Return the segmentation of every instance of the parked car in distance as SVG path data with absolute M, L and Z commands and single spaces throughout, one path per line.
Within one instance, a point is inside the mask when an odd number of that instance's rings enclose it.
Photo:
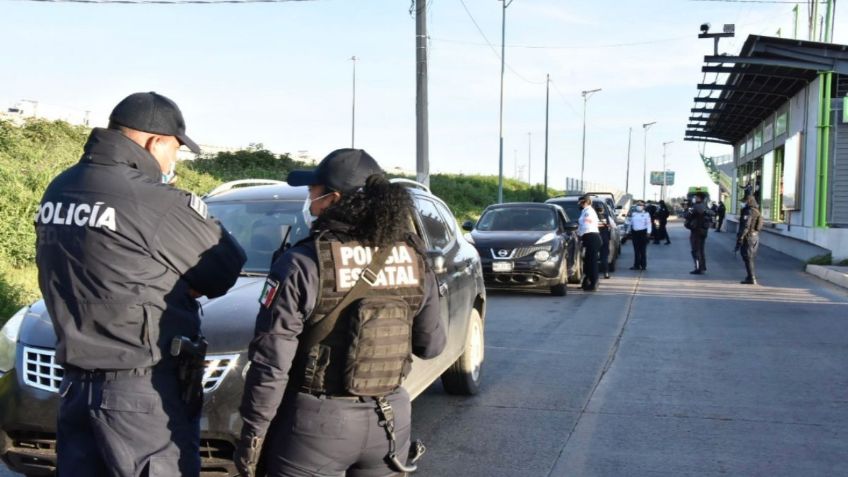
M 610 248 L 608 260 L 608 270 L 612 272 L 615 270 L 617 259 L 620 254 L 622 241 L 618 224 L 615 220 L 615 214 L 614 209 L 611 209 L 606 201 L 593 195 L 593 207 L 603 207 L 606 213 L 610 230 Z M 573 219 L 576 222 L 581 212 L 578 201 L 581 196 L 571 195 L 573 196 L 558 197 L 549 199 L 545 202 L 558 205 L 564 209 L 568 217 Z
M 205 398 L 201 423 L 201 476 L 207 477 L 238 474 L 232 462 L 234 446 L 240 435 L 241 421 L 238 411 L 248 362 L 247 347 L 253 336 L 259 298 L 274 252 L 309 235 L 302 208 L 308 192 L 306 187 L 292 187 L 276 181 L 247 180 L 224 184 L 204 197 L 210 214 L 220 220 L 242 245 L 247 255 L 247 261 L 238 282 L 222 298 L 202 300 L 202 328 L 209 342 L 203 386 Z M 414 398 L 440 377 L 447 393 L 471 395 L 477 392 L 482 376 L 486 295 L 480 258 L 475 248 L 464 240 L 455 218 L 445 204 L 422 185 L 402 180 L 407 185 L 416 207 L 412 225 L 427 246 L 428 262 L 436 274 L 440 288 L 441 317 L 448 333 L 447 347 L 439 357 L 425 361 L 414 358 L 412 370 L 403 385 Z M 0 331 L 0 454 L 10 470 L 33 476 L 49 476 L 55 473 L 56 418 L 59 385 L 64 371 L 55 359 L 55 332 L 43 300 L 39 301 L 17 312 Z
M 576 235 L 577 223 L 569 220 L 562 208 L 553 204 L 531 203 L 507 203 L 491 205 L 485 209 L 476 224 L 469 221 L 462 226 L 467 232 L 466 239 L 476 247 L 481 257 L 486 286 L 492 288 L 521 289 L 548 289 L 554 296 L 566 296 L 568 281 L 579 283 L 582 279 L 581 256 L 582 248 Z

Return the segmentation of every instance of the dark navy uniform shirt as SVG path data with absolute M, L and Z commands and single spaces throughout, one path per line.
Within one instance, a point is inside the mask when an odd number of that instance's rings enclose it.
M 250 345 L 250 367 L 247 374 L 241 412 L 244 422 L 244 433 L 255 436 L 264 436 L 281 403 L 288 383 L 290 368 L 298 347 L 298 337 L 303 330 L 305 320 L 310 316 L 317 302 L 319 286 L 318 261 L 314 240 L 305 240 L 285 252 L 272 266 L 269 277 L 280 284 L 270 308 L 261 307 L 257 318 L 255 336 Z M 435 275 L 428 269 L 424 285 L 424 299 L 413 321 L 412 338 L 413 353 L 420 358 L 427 359 L 439 356 L 446 344 L 446 331 L 441 322 L 438 290 Z
M 57 356 L 59 363 L 86 369 L 128 369 L 152 366 L 165 356 L 171 339 L 178 335 L 192 337 L 198 334 L 200 326 L 197 301 L 189 295 L 190 289 L 210 297 L 222 296 L 235 282 L 245 261 L 244 251 L 231 235 L 207 215 L 205 204 L 196 196 L 162 183 L 160 166 L 151 154 L 118 131 L 95 128 L 90 136 L 80 161 L 56 177 L 47 188 L 35 218 L 37 237 L 36 261 L 39 271 L 39 285 L 58 337 Z

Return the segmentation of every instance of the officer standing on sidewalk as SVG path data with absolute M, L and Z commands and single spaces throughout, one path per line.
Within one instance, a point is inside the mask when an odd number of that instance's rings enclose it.
M 600 250 L 602 243 L 599 228 L 599 218 L 592 206 L 592 200 L 591 196 L 581 196 L 578 201 L 578 206 L 582 208 L 582 211 L 578 221 L 579 226 L 576 234 L 580 237 L 584 252 L 584 260 L 583 264 L 584 276 L 582 286 L 582 290 L 595 292 L 598 287 L 598 265 Z
M 177 150 L 182 144 L 199 153 L 199 147 L 186 136 L 184 119 L 175 102 L 153 92 L 133 94 L 121 101 L 111 113 L 109 129 L 94 128 L 78 163 L 61 173 L 47 186 L 35 220 L 40 288 L 57 335 L 56 358 L 66 371 L 61 384 L 57 429 L 57 476 L 116 477 L 161 476 L 198 476 L 200 471 L 199 424 L 202 390 L 196 369 L 186 370 L 203 359 L 201 352 L 175 357 L 168 353 L 175 338 L 189 349 L 203 349 L 196 297 L 220 297 L 234 284 L 246 259 L 243 251 L 226 230 L 208 216 L 205 204 L 195 195 L 172 188 Z
M 261 296 L 254 337 L 249 348 L 250 365 L 240 409 L 243 427 L 233 460 L 243 476 L 253 476 L 261 453 L 268 476 L 391 476 L 415 470 L 406 462 L 410 447 L 411 404 L 409 395 L 400 385 L 409 369 L 413 354 L 425 360 L 439 355 L 446 344 L 446 332 L 441 321 L 437 280 L 423 260 L 424 247 L 411 228 L 413 205 L 409 192 L 403 185 L 390 183 L 375 160 L 361 149 L 340 149 L 327 156 L 314 170 L 290 172 L 287 181 L 292 186 L 310 186 L 304 214 L 315 218 L 311 236 L 285 251 L 273 264 Z M 383 268 L 388 256 L 391 265 Z
M 757 280 L 755 270 L 755 258 L 757 253 L 759 242 L 759 232 L 763 226 L 763 218 L 756 200 L 753 196 L 747 196 L 746 203 L 741 212 L 739 227 L 735 251 L 741 251 L 741 256 L 746 268 L 747 274 L 746 278 L 739 283 L 744 284 L 757 284 Z

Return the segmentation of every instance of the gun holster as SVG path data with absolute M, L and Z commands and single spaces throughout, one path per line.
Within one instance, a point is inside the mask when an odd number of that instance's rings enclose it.
M 202 335 L 198 335 L 194 340 L 183 336 L 177 336 L 172 339 L 170 354 L 178 359 L 178 377 L 181 398 L 189 407 L 192 413 L 199 414 L 202 408 L 203 400 L 203 378 L 205 371 L 205 360 L 208 343 Z

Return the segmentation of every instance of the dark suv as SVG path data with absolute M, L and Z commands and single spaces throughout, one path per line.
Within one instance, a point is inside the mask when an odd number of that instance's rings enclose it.
M 203 301 L 202 328 L 209 342 L 204 381 L 205 401 L 201 423 L 202 477 L 234 475 L 235 471 L 231 458 L 241 425 L 238 412 L 247 364 L 247 346 L 253 334 L 259 296 L 274 252 L 283 244 L 292 244 L 309 235 L 302 208 L 307 192 L 306 187 L 296 188 L 277 182 L 248 180 L 225 184 L 205 197 L 210 214 L 219 219 L 244 247 L 248 258 L 241 277 L 224 297 Z M 455 394 L 475 394 L 480 383 L 484 344 L 483 328 L 486 298 L 480 258 L 475 249 L 465 241 L 449 208 L 423 185 L 403 180 L 416 204 L 415 228 L 428 246 L 428 262 L 437 275 L 440 287 L 442 318 L 448 331 L 448 346 L 439 357 L 426 361 L 415 359 L 411 374 L 403 384 L 414 398 L 440 376 L 447 392 Z M 3 461 L 14 471 L 31 476 L 53 475 L 55 471 L 55 427 L 59 386 L 64 372 L 54 358 L 55 332 L 42 300 L 22 309 L 9 320 L 0 333 L 0 449 Z

